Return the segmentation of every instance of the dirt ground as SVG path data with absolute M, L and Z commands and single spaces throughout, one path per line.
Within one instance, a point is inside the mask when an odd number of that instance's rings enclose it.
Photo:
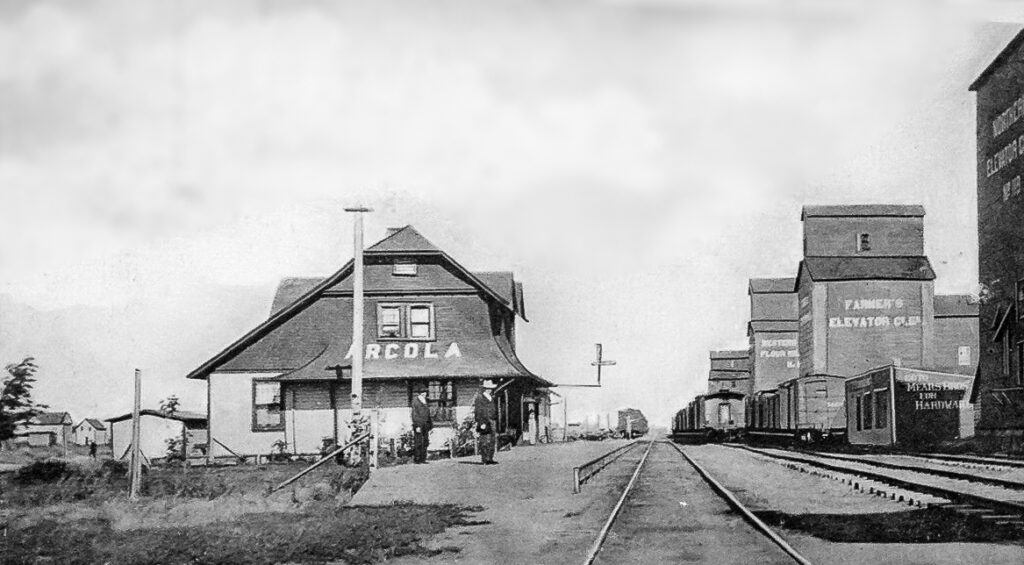
M 779 512 L 790 515 L 846 515 L 847 519 L 835 519 L 836 527 L 855 525 L 857 521 L 874 521 L 881 527 L 909 518 L 906 513 L 915 511 L 904 504 L 856 491 L 841 482 L 794 471 L 776 463 L 762 460 L 749 453 L 713 445 L 684 447 L 688 452 L 752 509 Z M 812 562 L 849 565 L 874 564 L 907 564 L 958 565 L 963 563 L 1014 564 L 1024 563 L 1024 533 L 1020 543 L 859 543 L 830 541 L 783 527 L 784 537 Z M 924 528 L 934 523 L 923 519 Z
M 623 473 L 611 467 L 584 485 L 581 494 L 572 494 L 572 467 L 626 443 L 622 439 L 593 442 L 584 441 L 515 448 L 510 452 L 499 452 L 496 466 L 483 466 L 473 457 L 434 462 L 428 465 L 398 467 L 377 472 L 352 501 L 352 506 L 386 504 L 399 500 L 427 503 L 448 502 L 462 506 L 480 506 L 484 509 L 471 518 L 484 524 L 452 528 L 426 542 L 430 548 L 458 548 L 458 553 L 446 553 L 433 557 L 413 556 L 394 561 L 401 564 L 420 563 L 519 563 L 560 565 L 580 562 L 616 501 L 632 470 Z

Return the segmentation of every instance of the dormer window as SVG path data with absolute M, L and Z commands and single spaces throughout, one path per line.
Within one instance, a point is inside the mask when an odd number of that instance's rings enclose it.
M 417 276 L 417 265 L 415 261 L 409 260 L 399 260 L 394 263 L 393 268 L 393 275 L 400 276 Z
M 857 252 L 866 252 L 871 250 L 870 237 L 868 233 L 861 233 L 857 235 Z

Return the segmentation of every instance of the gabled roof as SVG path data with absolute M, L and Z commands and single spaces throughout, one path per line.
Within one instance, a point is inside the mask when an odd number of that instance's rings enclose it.
M 188 374 L 186 378 L 203 379 L 217 367 L 317 301 L 322 293 L 351 275 L 355 263 L 350 259 L 343 267 L 330 276 L 316 282 L 312 279 L 290 279 L 294 282 L 279 288 L 270 318 L 241 337 Z M 436 247 L 411 226 L 404 226 L 364 251 L 364 257 L 426 254 L 439 256 L 449 263 L 454 270 L 499 306 L 515 313 L 514 300 L 514 287 L 510 287 L 507 299 L 482 281 L 478 276 L 467 270 L 447 254 Z M 279 308 L 278 297 L 281 302 L 296 295 L 291 303 Z
M 166 413 L 158 410 L 146 409 L 141 409 L 140 415 L 147 415 L 191 423 L 202 422 L 206 422 L 206 415 L 194 412 L 184 411 L 178 410 L 171 414 Z M 118 422 L 130 419 L 134 416 L 130 413 L 106 419 L 107 422 Z
M 979 305 L 970 295 L 934 295 L 934 317 L 979 317 Z
M 800 270 L 805 269 L 812 280 L 817 282 L 828 281 L 871 280 L 934 280 L 936 277 L 926 256 L 910 257 L 878 257 L 807 257 L 801 262 Z
M 1015 36 L 999 53 L 969 86 L 969 91 L 976 91 L 989 77 L 996 69 L 1006 63 L 1012 55 L 1024 42 L 1024 30 L 1020 30 Z
M 444 253 L 410 225 L 406 226 L 393 232 L 383 239 L 365 250 L 366 253 L 380 254 L 397 253 L 401 254 L 412 253 Z
M 748 294 L 794 293 L 796 285 L 796 278 L 753 278 L 749 280 Z
M 93 429 L 98 430 L 106 430 L 105 426 L 100 420 L 92 418 L 86 418 L 81 421 L 74 429 L 78 429 L 82 427 L 86 424 L 89 424 Z
M 922 217 L 926 214 L 922 205 L 897 205 L 891 204 L 873 205 L 861 204 L 857 205 L 810 205 L 802 207 L 801 222 L 809 217 Z
M 31 425 L 59 425 L 65 423 L 70 423 L 70 416 L 68 412 L 43 412 L 36 415 L 29 423 Z

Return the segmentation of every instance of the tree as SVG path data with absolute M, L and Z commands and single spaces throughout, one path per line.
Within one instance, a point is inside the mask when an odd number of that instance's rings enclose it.
M 177 396 L 173 395 L 161 401 L 160 406 L 160 411 L 165 414 L 172 415 L 176 413 L 178 409 L 180 402 Z
M 38 368 L 31 356 L 16 364 L 9 364 L 5 367 L 9 375 L 3 382 L 0 392 L 0 441 L 11 439 L 19 426 L 29 421 L 47 407 L 32 400 L 31 393 L 35 381 L 34 374 Z

